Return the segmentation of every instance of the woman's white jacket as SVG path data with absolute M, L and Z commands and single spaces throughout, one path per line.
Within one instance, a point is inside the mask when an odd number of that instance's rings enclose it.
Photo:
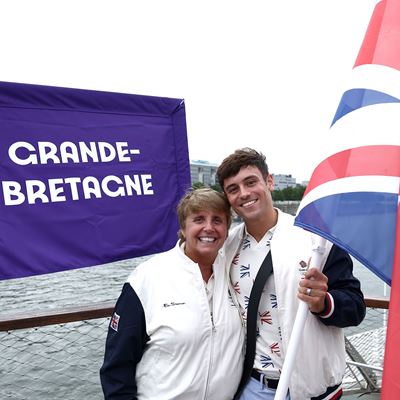
M 243 357 L 244 330 L 239 310 L 232 301 L 231 292 L 225 272 L 226 267 L 221 257 L 217 257 L 213 267 L 215 283 L 212 305 L 212 316 L 199 266 L 186 256 L 177 244 L 173 249 L 153 257 L 136 268 L 130 276 L 117 303 L 113 319 L 117 319 L 116 330 L 110 325 L 106 346 L 105 360 L 101 372 L 102 384 L 106 399 L 173 400 L 231 400 L 236 390 L 241 377 Z M 124 397 L 123 393 L 130 393 Z

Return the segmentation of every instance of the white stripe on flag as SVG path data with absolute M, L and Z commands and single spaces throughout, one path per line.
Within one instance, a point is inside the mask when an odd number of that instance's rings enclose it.
M 349 77 L 349 84 L 346 90 L 355 88 L 364 89 L 369 89 L 379 91 L 396 98 L 400 99 L 400 72 L 393 68 L 387 66 L 374 64 L 366 64 L 355 67 L 352 71 Z
M 325 197 L 337 194 L 357 192 L 375 192 L 384 193 L 399 194 L 400 177 L 376 176 L 357 176 L 353 177 L 347 177 L 327 182 L 318 186 L 309 192 L 302 200 L 298 209 L 297 214 L 305 207 L 312 202 Z

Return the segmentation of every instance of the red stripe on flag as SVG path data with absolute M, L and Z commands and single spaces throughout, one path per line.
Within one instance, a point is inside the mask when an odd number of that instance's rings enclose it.
M 400 70 L 400 2 L 396 0 L 392 1 L 388 0 L 383 0 L 376 5 L 354 67 L 365 64 L 376 64 L 383 65 Z
M 400 176 L 400 146 L 382 145 L 377 146 L 369 146 L 354 148 L 337 153 L 329 157 L 319 164 L 313 173 L 305 194 L 321 184 L 338 179 L 347 177 L 372 175 L 379 176 Z
M 388 326 L 387 330 L 384 362 L 384 366 L 382 390 L 382 399 L 387 400 L 396 400 L 400 399 L 400 372 L 399 368 L 400 352 L 400 265 L 400 205 L 399 203 L 397 215 L 397 223 L 396 236 L 395 253 L 392 277 L 392 283 L 389 308 Z M 399 189 L 399 197 L 400 195 L 400 187 Z

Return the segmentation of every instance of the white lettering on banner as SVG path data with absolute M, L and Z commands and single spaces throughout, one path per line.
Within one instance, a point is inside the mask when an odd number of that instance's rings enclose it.
M 34 204 L 37 200 L 41 199 L 43 203 L 48 203 L 49 201 L 48 197 L 45 194 L 46 188 L 45 184 L 41 181 L 37 180 L 29 180 L 27 181 L 26 182 L 26 191 L 29 205 L 30 204 Z
M 39 142 L 38 145 L 40 163 L 43 164 L 47 164 L 47 160 L 51 160 L 56 164 L 60 163 L 60 159 L 59 158 L 56 154 L 57 152 L 57 148 L 55 144 L 51 142 Z
M 79 157 L 78 150 L 75 144 L 71 142 L 62 142 L 60 146 L 61 162 L 64 163 L 68 163 L 68 159 L 71 159 L 73 163 L 78 163 L 80 162 Z
M 64 179 L 64 182 L 69 185 L 71 191 L 72 199 L 73 200 L 79 200 L 78 187 L 78 183 L 82 180 L 78 177 L 69 177 Z
M 18 148 L 24 148 L 30 151 L 36 151 L 35 147 L 31 144 L 26 142 L 14 142 L 9 148 L 9 149 L 8 153 L 11 160 L 15 163 L 20 165 L 37 164 L 37 157 L 35 154 L 31 154 L 30 156 L 25 159 L 21 159 L 17 157 L 16 152 Z
M 96 177 L 88 176 L 83 179 L 82 183 L 83 191 L 85 199 L 90 199 L 92 194 L 97 198 L 101 198 L 101 194 L 100 185 Z
M 2 184 L 3 192 L 5 203 L 5 205 L 17 205 L 21 204 L 25 201 L 25 197 L 23 193 L 21 191 L 21 186 L 18 182 L 10 181 L 3 181 Z
M 78 145 L 70 141 L 62 142 L 59 146 L 52 142 L 44 141 L 37 142 L 36 146 L 28 142 L 19 141 L 10 145 L 8 153 L 10 158 L 14 163 L 19 165 L 40 164 L 47 164 L 51 163 L 58 164 L 96 162 L 110 162 L 116 159 L 120 162 L 128 162 L 132 161 L 131 156 L 140 154 L 140 149 L 129 149 L 128 142 L 116 142 L 112 144 L 107 142 L 78 142 Z
M 49 185 L 49 190 L 50 194 L 51 202 L 59 202 L 66 201 L 66 198 L 64 194 L 64 189 L 62 186 L 60 187 L 55 186 L 58 185 L 62 185 L 63 183 L 63 179 L 59 178 L 55 178 L 53 179 L 49 179 L 48 183 Z
M 90 148 L 87 146 L 85 142 L 79 142 L 79 147 L 81 152 L 82 162 L 86 163 L 87 161 L 88 163 L 88 155 L 94 163 L 99 161 L 97 152 L 95 144 L 95 142 L 90 142 L 89 144 Z
M 117 197 L 149 195 L 153 195 L 152 184 L 152 177 L 150 174 L 136 175 L 124 175 L 123 178 L 113 175 L 107 176 L 100 180 L 92 176 L 87 176 L 82 179 L 78 177 L 58 178 L 49 179 L 45 181 L 35 180 L 26 180 L 24 188 L 19 182 L 13 181 L 2 181 L 2 187 L 5 206 L 19 205 L 25 202 L 29 204 L 56 202 L 62 202 L 72 200 L 86 199 L 107 197 Z
M 74 176 L 70 177 L 43 179 L 30 179 L 23 181 L 5 180 L 1 182 L 5 206 L 13 206 L 23 204 L 36 204 L 62 202 L 107 197 L 114 198 L 118 197 L 131 196 L 153 195 L 151 174 L 135 174 L 120 176 L 110 174 L 102 178 L 98 178 L 93 176 L 79 177 Z M 133 157 L 141 154 L 139 149 L 129 147 L 128 142 L 121 141 L 110 143 L 104 141 L 94 142 L 77 142 L 65 141 L 58 144 L 48 141 L 40 141 L 34 144 L 24 141 L 17 141 L 9 146 L 8 153 L 10 160 L 19 166 L 36 165 L 46 165 L 50 169 L 52 164 L 131 162 Z

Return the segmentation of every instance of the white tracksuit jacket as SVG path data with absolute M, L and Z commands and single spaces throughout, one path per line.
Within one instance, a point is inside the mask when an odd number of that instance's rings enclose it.
M 303 332 L 289 386 L 291 400 L 305 400 L 322 394 L 330 387 L 340 384 L 345 370 L 345 352 L 343 330 L 339 327 L 358 325 L 365 316 L 365 307 L 359 282 L 352 274 L 352 262 L 347 254 L 335 246 L 334 251 L 326 263 L 332 244 L 328 243 L 323 259 L 325 266 L 323 271 L 328 277 L 328 291 L 332 296 L 335 306 L 333 313 L 329 318 L 324 319 L 309 313 Z M 272 258 L 278 308 L 278 316 L 280 323 L 282 339 L 281 355 L 285 356 L 296 315 L 299 303 L 297 296 L 298 285 L 302 275 L 301 262 L 308 262 L 313 244 L 312 239 L 317 237 L 302 229 L 294 226 L 294 217 L 279 210 L 278 222 L 271 243 Z M 224 247 L 228 263 L 237 253 L 243 237 L 244 225 L 242 224 L 231 231 Z
M 153 257 L 136 268 L 130 276 L 117 303 L 107 339 L 105 359 L 101 372 L 102 385 L 106 400 L 122 399 L 127 400 L 231 400 L 238 386 L 242 372 L 244 335 L 244 330 L 238 307 L 233 303 L 225 273 L 226 267 L 219 255 L 214 264 L 213 318 L 211 318 L 209 304 L 199 266 L 186 256 L 177 244 L 173 249 Z

